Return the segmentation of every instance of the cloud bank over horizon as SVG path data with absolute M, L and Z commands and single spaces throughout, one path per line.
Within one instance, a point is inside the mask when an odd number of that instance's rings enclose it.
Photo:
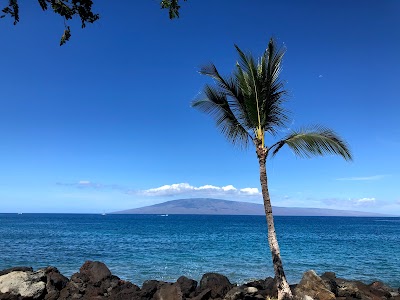
M 371 207 L 377 205 L 377 199 L 374 197 L 362 197 L 364 198 L 346 199 L 340 199 L 336 198 L 328 199 L 323 199 L 322 202 L 323 203 L 331 207 L 339 207 L 354 208 Z
M 371 176 L 355 177 L 353 177 L 338 178 L 335 180 L 344 181 L 370 181 L 379 180 L 384 178 L 388 176 L 386 175 L 375 175 Z
M 251 187 L 239 188 L 234 187 L 233 185 L 219 186 L 208 184 L 200 186 L 194 186 L 188 183 L 179 183 L 169 184 L 153 188 L 139 190 L 141 189 L 134 189 L 124 186 L 116 184 L 106 184 L 94 182 L 87 180 L 80 180 L 74 183 L 55 183 L 60 186 L 73 187 L 81 189 L 108 190 L 118 190 L 123 193 L 130 195 L 135 195 L 149 197 L 170 197 L 177 196 L 200 197 L 238 197 L 243 199 L 248 197 L 253 199 L 255 198 L 260 199 L 262 195 L 258 188 Z
M 252 197 L 261 196 L 261 194 L 257 188 L 248 187 L 239 189 L 235 188 L 233 185 L 221 186 L 222 187 L 207 184 L 199 187 L 193 186 L 188 183 L 176 183 L 178 184 L 164 185 L 160 187 L 137 191 L 133 193 L 145 196 L 153 196 L 157 197 L 166 196 L 168 197 L 173 196 L 184 195 L 193 196 L 220 197 L 227 196 L 246 197 Z
M 189 183 L 179 183 L 167 184 L 146 189 L 134 189 L 131 187 L 118 184 L 100 183 L 85 179 L 76 181 L 71 183 L 57 183 L 58 186 L 62 186 L 68 188 L 74 188 L 80 191 L 79 195 L 79 199 L 90 199 L 87 201 L 93 201 L 93 199 L 102 199 L 103 204 L 108 199 L 120 208 L 124 208 L 132 204 L 134 208 L 160 203 L 166 201 L 182 198 L 212 198 L 255 203 L 262 203 L 262 194 L 258 187 L 248 187 L 238 188 L 230 184 L 221 186 L 209 184 L 196 186 Z M 384 200 L 374 195 L 363 195 L 359 197 L 315 197 L 309 193 L 305 194 L 298 192 L 295 194 L 288 193 L 279 190 L 270 190 L 272 202 L 273 206 L 288 207 L 298 207 L 338 209 L 340 208 L 350 210 L 385 212 L 389 213 L 393 211 L 398 211 L 400 204 L 400 200 L 393 203 Z

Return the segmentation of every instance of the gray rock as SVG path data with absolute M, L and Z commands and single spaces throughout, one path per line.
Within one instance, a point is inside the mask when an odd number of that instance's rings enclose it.
M 243 299 L 246 300 L 265 300 L 265 297 L 261 296 L 263 295 L 257 294 L 253 294 L 251 295 L 245 295 Z
M 179 285 L 177 284 L 163 284 L 157 291 L 154 296 L 154 300 L 183 300 L 183 295 Z
M 206 300 L 210 299 L 212 291 L 210 291 L 212 290 L 208 288 L 204 290 L 203 290 L 196 296 L 192 298 L 189 299 L 193 300 Z
M 245 290 L 246 293 L 250 294 L 254 294 L 258 292 L 258 289 L 254 287 L 247 287 Z
M 264 295 L 260 293 L 258 292 L 260 292 L 257 288 L 253 287 L 249 287 L 245 285 L 241 285 L 243 286 L 236 286 L 229 290 L 227 294 L 225 295 L 224 300 L 259 300 L 269 298 Z
M 384 297 L 389 298 L 394 296 L 398 296 L 394 293 L 394 290 L 379 281 L 375 281 L 368 286 L 371 292 L 372 293 L 377 296 L 380 297 Z
M 236 287 L 238 286 L 234 287 L 230 290 L 227 293 L 224 298 L 224 300 L 238 300 L 243 299 L 245 293 L 243 288 L 241 287 Z
M 250 282 L 247 283 L 242 286 L 247 287 L 253 287 L 257 288 L 259 293 L 261 294 L 265 297 L 267 296 L 271 298 L 277 298 L 277 289 L 276 282 L 273 277 L 268 277 L 264 280 L 258 280 Z
M 294 294 L 296 299 L 301 300 L 305 300 L 308 296 L 314 299 L 319 300 L 335 300 L 335 294 L 331 292 L 328 285 L 312 270 L 305 272 L 300 282 L 294 290 Z
M 390 299 L 388 298 L 394 299 L 392 294 L 393 290 L 380 282 L 374 282 L 369 285 L 367 285 L 359 281 L 353 281 L 337 278 L 335 281 L 337 285 L 337 297 L 344 297 L 348 299 L 352 298 L 355 299 L 364 299 L 368 300 L 373 299 Z
M 130 282 L 121 280 L 118 286 L 114 287 L 111 291 L 109 291 L 108 299 L 111 300 L 123 300 L 127 299 L 132 300 L 138 300 L 142 299 L 140 296 L 140 288 Z
M 6 269 L 0 271 L 0 276 L 7 274 L 14 271 L 22 271 L 26 272 L 28 271 L 33 272 L 33 268 L 29 267 L 14 267 Z
M 336 274 L 333 272 L 326 272 L 322 274 L 321 277 L 323 279 L 328 279 L 332 280 L 336 278 Z
M 44 270 L 40 270 L 36 272 L 26 271 L 13 271 L 1 276 L 0 277 L 0 293 L 8 293 L 14 296 L 20 296 L 23 298 L 39 299 L 45 292 L 46 288 L 46 283 L 44 282 L 46 278 Z
M 60 293 L 59 298 L 60 300 L 73 299 L 78 299 L 82 297 L 86 290 L 87 286 L 87 284 L 89 280 L 87 276 L 79 273 L 74 273 L 71 277 L 70 281 L 67 283 L 66 287 L 61 290 Z

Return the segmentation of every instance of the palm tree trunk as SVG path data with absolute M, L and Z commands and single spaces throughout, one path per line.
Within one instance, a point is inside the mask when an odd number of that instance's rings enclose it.
M 259 161 L 260 171 L 260 180 L 262 191 L 264 205 L 266 217 L 268 228 L 268 238 L 269 246 L 271 251 L 273 264 L 275 275 L 276 283 L 277 281 L 278 300 L 284 300 L 293 299 L 291 291 L 284 272 L 282 261 L 280 255 L 280 251 L 277 239 L 275 230 L 271 204 L 267 181 L 266 167 L 267 149 L 263 148 L 260 144 L 256 146 L 256 150 Z

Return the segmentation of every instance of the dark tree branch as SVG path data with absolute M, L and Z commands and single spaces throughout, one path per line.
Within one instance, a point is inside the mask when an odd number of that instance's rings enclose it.
M 179 18 L 179 11 L 181 7 L 179 4 L 179 0 L 162 0 L 160 4 L 162 9 L 168 9 L 169 11 L 169 17 L 170 19 Z M 186 1 L 188 0 L 184 0 L 182 1 Z
M 48 10 L 51 6 L 52 11 L 62 17 L 66 21 L 70 20 L 74 18 L 79 18 L 81 21 L 81 27 L 85 28 L 87 23 L 93 23 L 99 19 L 100 15 L 92 11 L 93 1 L 91 0 L 37 0 L 43 11 Z M 0 11 L 3 13 L 0 18 L 4 18 L 7 15 L 14 19 L 14 26 L 19 22 L 19 4 L 18 0 L 8 0 L 8 5 Z M 160 4 L 161 9 L 169 9 L 169 19 L 179 18 L 179 11 L 180 9 L 179 0 L 162 0 Z M 61 45 L 65 44 L 71 38 L 71 31 L 69 26 L 65 23 L 65 28 L 59 44 Z

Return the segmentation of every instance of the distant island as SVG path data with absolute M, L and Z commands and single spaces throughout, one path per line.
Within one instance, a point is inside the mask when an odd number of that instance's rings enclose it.
M 184 214 L 207 215 L 264 215 L 264 208 L 262 204 L 258 204 L 246 202 L 232 201 L 219 199 L 203 198 L 192 198 L 188 199 L 183 199 L 173 200 L 149 206 L 138 208 L 114 212 L 112 214 L 169 214 Z M 370 217 L 376 216 L 384 217 L 389 215 L 367 212 L 314 208 L 286 207 L 278 207 L 273 207 L 273 212 L 275 216 L 337 216 Z

